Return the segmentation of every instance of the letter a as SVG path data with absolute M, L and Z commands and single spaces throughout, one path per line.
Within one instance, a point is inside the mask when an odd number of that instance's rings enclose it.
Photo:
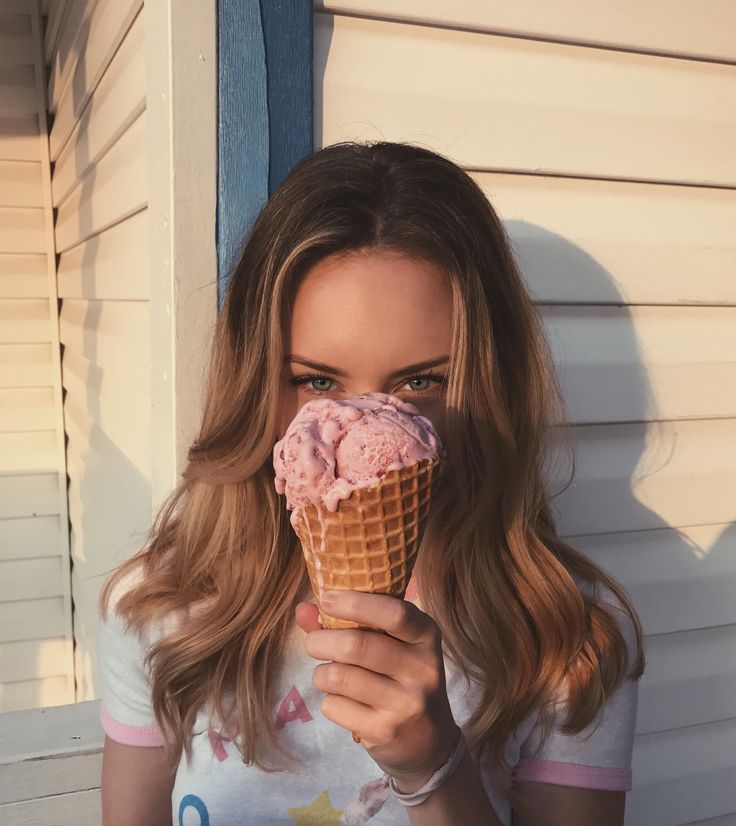
M 297 686 L 293 686 L 281 703 L 277 716 L 276 729 L 281 729 L 288 722 L 299 719 L 303 722 L 309 722 L 313 719 L 296 687 Z M 293 709 L 289 707 L 293 705 Z

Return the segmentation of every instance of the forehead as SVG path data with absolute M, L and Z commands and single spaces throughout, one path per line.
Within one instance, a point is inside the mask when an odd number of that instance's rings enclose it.
M 325 257 L 309 269 L 297 286 L 290 316 L 286 320 L 287 345 L 290 352 L 325 360 L 337 350 L 343 354 L 356 348 L 379 350 L 398 350 L 401 357 L 406 353 L 431 350 L 430 357 L 449 347 L 451 316 L 451 290 L 448 276 L 436 265 L 395 252 L 366 251 Z

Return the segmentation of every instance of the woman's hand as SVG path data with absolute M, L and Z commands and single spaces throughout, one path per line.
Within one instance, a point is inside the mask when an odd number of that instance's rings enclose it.
M 420 788 L 449 757 L 458 740 L 459 729 L 453 717 L 447 695 L 440 629 L 431 617 L 408 601 L 387 595 L 351 591 L 326 592 L 321 606 L 331 616 L 371 625 L 386 631 L 388 635 L 359 629 L 324 629 L 318 622 L 318 609 L 314 603 L 300 603 L 296 610 L 297 623 L 306 631 L 305 650 L 314 659 L 331 661 L 315 666 L 313 674 L 313 687 L 327 694 L 320 706 L 325 718 L 359 735 L 362 743 L 382 770 L 395 777 L 401 791 L 408 793 Z M 334 601 L 328 604 L 327 593 L 334 594 Z

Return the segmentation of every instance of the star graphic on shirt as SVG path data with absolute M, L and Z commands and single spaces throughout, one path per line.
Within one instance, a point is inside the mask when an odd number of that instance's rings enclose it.
M 325 790 L 319 795 L 309 807 L 303 808 L 294 808 L 286 809 L 289 815 L 297 826 L 342 826 L 341 817 L 342 811 L 333 808 L 327 791 Z

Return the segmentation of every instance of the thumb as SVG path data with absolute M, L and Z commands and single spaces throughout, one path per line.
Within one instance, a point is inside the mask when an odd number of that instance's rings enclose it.
M 322 629 L 323 627 L 320 621 L 319 610 L 315 603 L 307 602 L 301 602 L 296 606 L 295 615 L 297 624 L 307 633 L 316 630 Z

